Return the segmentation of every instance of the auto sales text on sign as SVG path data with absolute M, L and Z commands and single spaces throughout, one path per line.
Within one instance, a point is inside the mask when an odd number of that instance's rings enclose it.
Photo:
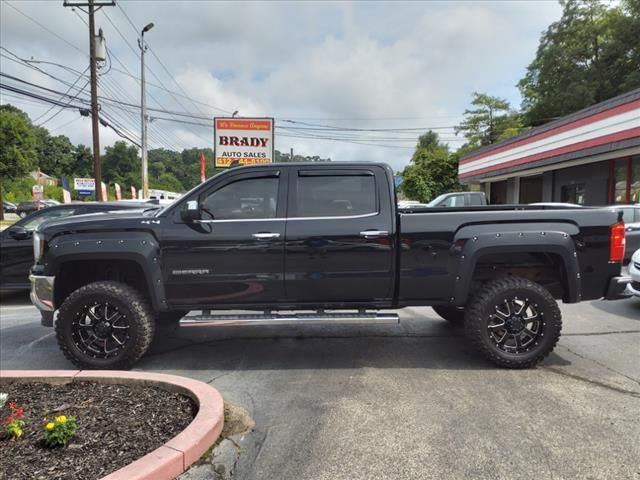
M 214 166 L 218 168 L 226 168 L 233 164 L 248 165 L 267 163 L 273 163 L 274 149 L 273 141 L 274 135 L 273 118 L 214 118 L 215 158 Z

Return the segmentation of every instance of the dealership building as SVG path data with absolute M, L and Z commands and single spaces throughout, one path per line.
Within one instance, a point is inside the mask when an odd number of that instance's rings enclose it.
M 547 202 L 565 202 L 588 205 L 640 203 L 640 88 L 582 110 L 498 143 L 477 150 L 461 158 L 459 164 L 459 178 L 462 183 L 477 186 L 486 193 L 492 204 Z

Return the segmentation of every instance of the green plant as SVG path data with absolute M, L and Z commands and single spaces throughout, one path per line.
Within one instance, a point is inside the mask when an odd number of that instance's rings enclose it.
M 66 446 L 76 433 L 76 425 L 75 418 L 71 416 L 69 418 L 63 415 L 54 418 L 56 419 L 52 422 L 48 422 L 44 428 L 44 439 L 48 447 Z
M 13 440 L 21 437 L 23 433 L 23 430 L 25 423 L 23 419 L 22 421 L 24 409 L 20 407 L 14 402 L 10 402 L 9 407 L 11 411 L 10 415 L 5 418 L 4 422 L 6 434 Z

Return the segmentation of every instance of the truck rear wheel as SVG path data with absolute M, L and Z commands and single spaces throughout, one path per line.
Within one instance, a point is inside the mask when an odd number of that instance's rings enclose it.
M 146 352 L 151 344 L 155 328 L 152 312 L 145 298 L 133 288 L 125 284 L 111 281 L 99 281 L 84 286 L 71 293 L 61 306 L 56 324 L 56 334 L 58 343 L 64 355 L 76 366 L 86 369 L 127 369 L 132 367 Z
M 470 341 L 481 354 L 496 365 L 509 368 L 526 368 L 535 366 L 552 352 L 560 336 L 562 326 L 561 313 L 553 296 L 544 288 L 538 284 L 519 277 L 508 277 L 488 282 L 478 291 L 467 306 L 465 317 L 465 330 Z
M 433 309 L 438 315 L 452 324 L 457 326 L 461 326 L 464 324 L 465 312 L 464 308 L 458 308 L 450 306 L 432 306 Z

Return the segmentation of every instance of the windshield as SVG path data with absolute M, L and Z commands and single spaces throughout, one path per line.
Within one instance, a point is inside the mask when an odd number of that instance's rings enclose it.
M 439 205 L 446 197 L 446 194 L 442 194 L 427 204 L 429 208 L 430 207 L 435 207 Z

